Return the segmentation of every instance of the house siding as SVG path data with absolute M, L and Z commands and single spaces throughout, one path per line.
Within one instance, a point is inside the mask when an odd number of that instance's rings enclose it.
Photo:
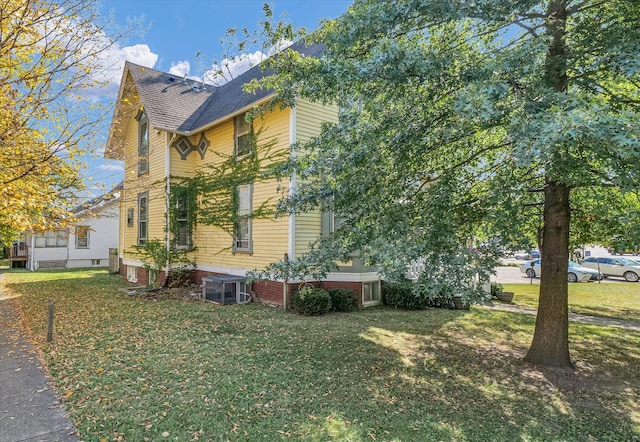
M 288 249 L 288 217 L 281 217 L 277 219 L 252 219 L 252 253 L 233 252 L 231 247 L 233 239 L 231 235 L 217 227 L 198 224 L 194 232 L 194 244 L 197 248 L 194 258 L 199 268 L 210 269 L 231 267 L 243 271 L 264 267 L 273 262 L 283 258 Z M 226 157 L 234 154 L 234 134 L 233 119 L 229 119 L 205 133 L 210 145 L 204 160 L 198 166 L 204 170 L 209 163 L 222 161 Z M 288 149 L 288 128 L 289 109 L 275 111 L 266 115 L 263 122 L 259 119 L 254 122 L 254 129 L 263 128 L 258 145 L 274 140 L 276 144 L 273 149 Z M 252 206 L 254 211 L 263 203 L 275 204 L 278 197 L 278 186 L 283 184 L 273 180 L 265 182 L 253 182 Z M 223 156 L 215 155 L 214 151 Z
M 338 122 L 338 110 L 337 106 L 326 106 L 308 101 L 304 99 L 299 99 L 296 106 L 296 141 L 299 143 L 305 143 L 320 133 L 322 122 Z M 304 253 L 309 250 L 309 244 L 315 241 L 321 234 L 321 212 L 317 210 L 295 215 L 295 244 L 294 248 L 295 252 L 295 257 L 298 258 Z
M 127 84 L 121 87 L 120 105 L 124 109 L 112 123 L 115 143 L 125 142 L 110 147 L 118 150 L 124 145 L 125 175 L 124 189 L 121 193 L 119 254 L 122 275 L 128 274 L 140 284 L 146 283 L 148 275 L 134 249 L 138 239 L 138 198 L 141 193 L 148 193 L 149 200 L 147 228 L 147 240 L 158 239 L 164 243 L 167 239 L 167 171 L 174 186 L 183 178 L 193 178 L 199 171 L 206 172 L 207 167 L 234 157 L 234 130 L 233 117 L 242 110 L 239 103 L 250 103 L 245 96 L 235 103 L 237 111 L 225 117 L 212 119 L 204 133 L 209 143 L 204 159 L 196 148 L 183 157 L 176 148 L 170 146 L 180 136 L 153 128 L 154 124 L 162 126 L 160 116 L 173 115 L 173 101 L 156 101 L 161 90 L 152 88 L 153 84 L 145 83 L 136 86 L 131 76 L 127 76 Z M 198 284 L 203 275 L 227 273 L 244 276 L 247 271 L 262 268 L 283 258 L 292 251 L 295 258 L 300 257 L 323 232 L 322 215 L 318 210 L 293 216 L 283 216 L 264 219 L 253 218 L 251 222 L 251 252 L 232 252 L 233 238 L 231 232 L 200 221 L 193 226 L 192 238 L 195 249 L 189 252 L 189 259 L 196 267 Z M 292 142 L 305 143 L 320 133 L 322 122 L 335 122 L 339 119 L 337 106 L 325 106 L 300 99 L 294 109 L 278 109 L 267 112 L 254 121 L 254 130 L 259 132 L 259 146 L 274 141 L 273 149 L 288 153 Z M 150 109 L 149 113 L 159 119 L 151 123 L 149 134 L 149 173 L 138 175 L 138 121 L 134 118 L 141 106 L 139 90 Z M 363 273 L 361 268 L 346 267 L 318 284 L 327 287 L 348 287 L 361 299 L 362 282 L 378 276 Z M 264 203 L 275 204 L 290 185 L 288 181 L 253 181 L 251 202 L 254 211 Z M 252 290 L 261 301 L 270 304 L 283 304 L 283 281 L 261 281 L 253 284 Z M 188 137 L 192 146 L 197 146 L 203 134 L 195 132 Z M 131 228 L 127 224 L 128 210 L 133 208 L 133 220 Z M 192 103 L 177 98 L 176 106 Z M 289 287 L 291 293 L 298 285 L 290 282 Z M 185 123 L 185 131 L 193 129 L 192 125 Z M 297 186 L 305 185 L 298 181 Z
M 120 216 L 124 221 L 122 250 L 120 255 L 125 262 L 139 262 L 139 257 L 132 253 L 133 246 L 137 245 L 138 233 L 138 196 L 148 191 L 149 201 L 147 227 L 147 240 L 160 239 L 164 244 L 165 238 L 166 210 L 165 193 L 165 157 L 166 133 L 149 128 L 149 173 L 138 174 L 138 123 L 133 112 L 128 123 L 125 145 L 125 179 Z M 130 207 L 134 210 L 133 227 L 127 227 L 127 211 Z

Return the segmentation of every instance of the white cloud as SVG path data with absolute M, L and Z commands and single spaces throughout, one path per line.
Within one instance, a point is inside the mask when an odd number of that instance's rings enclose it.
M 224 58 L 219 62 L 214 62 L 211 68 L 205 71 L 204 76 L 205 82 L 213 84 L 217 86 L 227 83 L 253 67 L 261 63 L 269 57 L 290 46 L 293 42 L 286 40 L 282 40 L 278 45 L 271 47 L 266 54 L 260 50 L 247 54 L 241 54 L 235 57 L 229 58 Z
M 241 54 L 238 56 L 231 58 L 225 58 L 218 62 L 213 63 L 212 67 L 204 73 L 205 82 L 219 86 L 228 82 L 255 66 L 259 64 L 267 58 L 267 55 L 260 51 L 256 51 L 249 54 Z
M 117 93 L 125 63 L 127 61 L 147 67 L 153 67 L 158 59 L 158 54 L 152 52 L 148 45 L 144 44 L 138 44 L 124 47 L 114 44 L 113 46 L 100 53 L 100 62 L 101 70 L 95 71 L 95 78 L 99 81 L 105 83 L 104 87 L 99 88 L 89 91 L 88 95 L 98 99 L 106 96 L 113 98 Z
M 172 62 L 171 67 L 169 73 L 178 77 L 189 76 L 190 70 L 190 62 L 185 60 L 186 61 Z

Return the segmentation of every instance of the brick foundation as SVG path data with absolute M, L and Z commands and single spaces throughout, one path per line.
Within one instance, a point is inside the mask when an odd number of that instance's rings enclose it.
M 252 282 L 251 290 L 259 302 L 270 305 L 282 306 L 283 302 L 283 282 L 262 280 Z M 355 282 L 322 281 L 308 283 L 317 287 L 321 287 L 327 290 L 334 288 L 345 288 L 351 290 L 354 294 L 357 300 L 358 308 L 362 308 L 362 282 Z M 222 273 L 210 272 L 200 270 L 196 270 L 195 275 L 195 284 L 202 286 L 202 278 L 211 276 L 222 275 Z M 146 285 L 148 281 L 148 272 L 143 268 L 137 267 L 137 285 Z M 298 283 L 288 283 L 290 296 L 298 290 L 300 286 Z M 121 263 L 120 270 L 120 274 L 126 278 L 127 272 L 127 266 Z M 159 284 L 164 283 L 165 273 L 159 271 L 158 280 Z

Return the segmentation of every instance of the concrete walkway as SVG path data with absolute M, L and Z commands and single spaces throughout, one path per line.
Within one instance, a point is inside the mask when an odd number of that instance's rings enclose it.
M 2 291 L 3 275 L 0 271 L 0 442 L 45 441 L 77 441 L 73 424 L 66 416 L 65 410 L 57 397 L 44 373 L 37 351 L 20 329 L 21 317 L 6 295 Z
M 619 328 L 636 331 L 640 331 L 640 321 L 632 320 L 626 320 L 573 313 L 569 312 L 568 316 L 570 321 L 594 325 L 618 327 Z M 537 310 L 535 308 L 519 306 L 514 304 L 510 304 L 497 302 L 491 302 L 493 303 L 483 305 L 487 308 L 505 311 L 535 315 L 537 314 Z

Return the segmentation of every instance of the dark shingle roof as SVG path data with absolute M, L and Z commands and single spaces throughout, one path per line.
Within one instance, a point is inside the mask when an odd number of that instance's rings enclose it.
M 125 68 L 129 70 L 134 81 L 152 127 L 172 132 L 189 133 L 200 130 L 210 124 L 264 99 L 273 92 L 261 88 L 252 94 L 243 91 L 243 86 L 251 80 L 261 78 L 270 73 L 264 71 L 260 65 L 256 66 L 227 83 L 218 87 L 207 85 L 202 89 L 201 83 L 183 79 L 171 74 L 148 68 L 128 62 Z M 324 51 L 324 46 L 319 44 L 306 45 L 298 43 L 289 47 L 307 56 L 318 56 Z
M 189 132 L 200 111 L 206 106 L 207 101 L 214 93 L 215 88 L 209 86 L 204 90 L 199 87 L 197 92 L 193 85 L 201 85 L 191 80 L 182 81 L 183 79 L 171 74 L 144 67 L 128 62 L 125 69 L 128 69 L 133 79 L 150 122 L 153 127 L 174 132 Z

